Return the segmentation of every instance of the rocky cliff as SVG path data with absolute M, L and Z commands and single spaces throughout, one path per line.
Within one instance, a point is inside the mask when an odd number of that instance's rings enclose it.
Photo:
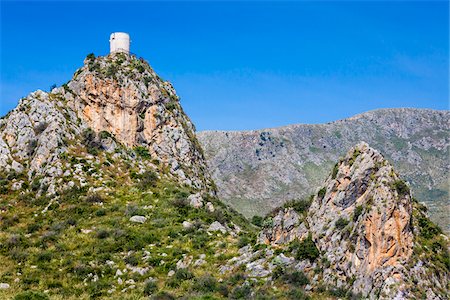
M 173 87 L 161 79 L 144 60 L 122 54 L 115 54 L 102 57 L 88 56 L 69 82 L 49 92 L 37 91 L 20 100 L 18 106 L 0 120 L 0 260 L 0 299 L 139 299 L 151 297 L 163 299 L 186 296 L 194 298 L 210 292 L 221 298 L 236 287 L 236 282 L 224 285 L 220 294 L 217 267 L 224 259 L 236 255 L 239 238 L 254 230 L 246 220 L 217 199 L 214 185 L 208 173 L 202 151 L 196 138 L 193 125 L 183 111 Z
M 411 185 L 414 194 L 429 206 L 432 219 L 448 230 L 450 225 L 447 217 L 449 209 L 448 175 L 450 171 L 448 162 L 450 141 L 450 113 L 446 111 L 438 111 L 418 109 L 384 109 L 369 112 L 347 119 L 325 124 L 311 125 L 293 125 L 271 129 L 237 132 L 211 131 L 198 133 L 199 140 L 203 147 L 214 180 L 218 187 L 220 197 L 248 217 L 256 214 L 263 215 L 288 200 L 306 198 L 323 181 L 334 164 L 348 149 L 361 140 L 366 141 L 385 155 Z
M 449 294 L 448 279 L 449 264 L 448 257 L 448 238 L 440 234 L 439 229 L 430 223 L 419 204 L 413 201 L 408 184 L 401 180 L 393 168 L 382 156 L 379 152 L 371 148 L 365 143 L 360 143 L 350 150 L 345 157 L 338 162 L 325 182 L 312 199 L 308 210 L 305 205 L 294 205 L 281 209 L 265 222 L 265 228 L 261 231 L 258 240 L 262 243 L 278 246 L 291 243 L 297 239 L 301 241 L 311 238 L 321 255 L 320 267 L 323 272 L 316 273 L 315 285 L 321 282 L 325 285 L 343 287 L 350 290 L 353 294 L 372 299 L 408 299 L 420 296 L 430 299 L 445 299 Z M 425 250 L 429 244 L 435 244 L 434 250 Z M 305 211 L 298 211 L 302 206 Z
M 17 107 L 0 120 L 0 170 L 21 172 L 26 172 L 29 180 L 40 178 L 48 193 L 54 193 L 58 187 L 65 186 L 63 178 L 73 174 L 77 174 L 75 180 L 70 180 L 70 185 L 83 185 L 92 174 L 87 174 L 82 170 L 75 172 L 74 167 L 63 160 L 69 152 L 76 152 L 79 145 L 84 143 L 88 151 L 105 150 L 117 157 L 140 158 L 132 162 L 139 165 L 140 170 L 164 167 L 167 171 L 165 175 L 175 177 L 182 183 L 200 190 L 213 191 L 212 183 L 206 169 L 202 151 L 194 134 L 195 128 L 183 111 L 179 103 L 179 99 L 170 83 L 162 80 L 144 60 L 118 53 L 102 57 L 88 56 L 84 62 L 84 66 L 77 70 L 72 79 L 66 84 L 49 92 L 37 91 L 22 99 Z

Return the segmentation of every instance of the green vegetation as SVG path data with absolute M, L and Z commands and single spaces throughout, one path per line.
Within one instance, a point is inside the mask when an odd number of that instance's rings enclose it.
M 295 258 L 299 260 L 310 259 L 308 260 L 313 261 L 318 258 L 320 254 L 312 238 L 311 234 L 309 234 L 308 237 L 301 241 L 298 241 L 298 239 L 294 240 L 289 246 L 289 250 L 294 252 L 295 254 Z
M 149 152 L 147 147 L 142 146 L 138 146 L 134 148 L 134 150 L 138 156 L 139 156 L 144 159 L 151 159 L 151 156 Z
M 172 111 L 176 109 L 177 109 L 178 106 L 176 102 L 175 101 L 171 101 L 165 104 L 167 110 Z
M 255 216 L 252 217 L 251 222 L 254 225 L 260 227 L 262 227 L 264 219 L 263 217 L 255 215 Z
M 319 199 L 323 199 L 326 193 L 326 187 L 324 187 L 320 189 L 318 193 L 318 197 Z
M 284 207 L 287 208 L 291 207 L 297 212 L 301 214 L 306 214 L 306 213 L 311 205 L 313 199 L 313 195 L 312 195 L 306 200 L 292 200 L 284 204 Z
M 336 163 L 333 168 L 332 173 L 332 179 L 336 179 L 339 169 L 339 163 Z
M 402 180 L 397 180 L 392 184 L 392 188 L 395 189 L 400 196 L 405 196 L 410 194 L 410 190 L 408 185 Z
M 88 59 L 90 61 L 94 61 L 95 59 L 96 58 L 94 53 L 91 53 L 87 55 L 86 59 Z
M 352 166 L 356 160 L 356 159 L 361 153 L 359 149 L 357 148 L 356 148 L 353 153 L 351 158 L 350 158 L 348 163 L 349 163 L 350 166 Z
M 340 230 L 341 230 L 346 227 L 349 223 L 350 222 L 346 219 L 342 217 L 340 217 L 335 223 L 335 227 Z
M 98 155 L 99 151 L 103 150 L 102 146 L 99 140 L 98 141 L 97 134 L 90 128 L 88 128 L 82 132 L 82 142 L 86 148 L 88 153 L 94 155 Z
M 357 220 L 361 214 L 362 214 L 364 209 L 363 206 L 359 205 L 360 206 L 356 206 L 354 212 L 353 217 L 353 221 L 357 221 Z

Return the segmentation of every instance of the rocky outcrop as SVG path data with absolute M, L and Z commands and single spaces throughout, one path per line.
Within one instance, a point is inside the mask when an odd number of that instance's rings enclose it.
M 387 283 L 394 283 L 399 286 L 407 280 L 404 265 L 412 255 L 413 247 L 413 236 L 411 223 L 412 211 L 412 201 L 408 186 L 400 179 L 391 166 L 378 151 L 372 149 L 365 143 L 360 143 L 349 151 L 345 158 L 337 164 L 324 186 L 315 197 L 310 208 L 307 221 L 316 245 L 330 263 L 330 267 L 324 270 L 324 281 L 338 286 L 345 285 L 349 278 L 355 278 L 352 288 L 354 292 L 375 298 Z M 395 296 L 390 293 L 389 297 Z
M 77 172 L 68 165 L 58 158 L 88 137 L 90 139 L 88 147 L 100 148 L 128 159 L 144 154 L 147 161 L 133 160 L 141 170 L 148 169 L 163 168 L 182 183 L 200 190 L 213 191 L 212 184 L 204 160 L 202 151 L 194 134 L 195 128 L 183 111 L 175 91 L 170 83 L 162 80 L 144 60 L 118 53 L 102 57 L 88 56 L 83 65 L 68 83 L 47 93 L 38 91 L 21 100 L 18 106 L 0 121 L 0 171 L 9 172 L 14 169 L 18 174 L 26 170 L 30 180 L 37 176 L 44 178 L 43 184 L 50 185 L 48 192 L 53 193 L 60 184 L 57 180 L 67 171 L 72 174 Z M 82 183 L 88 177 L 80 174 Z
M 447 218 L 449 193 L 448 183 L 450 171 L 448 160 L 450 145 L 450 112 L 421 109 L 403 109 L 385 109 L 372 111 L 346 119 L 330 123 L 310 125 L 305 124 L 293 125 L 278 128 L 248 131 L 207 131 L 198 133 L 199 140 L 203 147 L 214 180 L 218 187 L 219 195 L 223 200 L 248 217 L 255 215 L 264 215 L 289 200 L 306 198 L 325 180 L 336 161 L 351 147 L 363 139 L 385 156 L 411 185 L 414 194 L 428 205 L 432 219 L 448 231 L 450 225 Z
M 431 243 L 423 240 L 420 232 L 430 226 L 435 229 L 433 234 L 437 236 L 439 231 L 429 222 L 413 201 L 408 184 L 403 181 L 380 153 L 363 142 L 353 147 L 335 166 L 321 189 L 316 192 L 306 216 L 298 213 L 291 207 L 280 209 L 273 218 L 266 218 L 265 225 L 259 236 L 259 242 L 276 246 L 286 245 L 296 239 L 301 240 L 311 237 L 320 253 L 322 272 L 316 283 L 321 282 L 326 285 L 349 289 L 353 294 L 372 299 L 402 299 L 416 297 L 413 291 L 418 289 L 414 286 L 417 282 L 426 293 L 428 299 L 443 299 L 448 293 L 448 269 L 435 267 L 436 263 L 430 261 L 427 267 L 422 260 L 426 255 L 421 258 L 412 254 L 423 252 L 423 244 Z M 438 246 L 444 248 L 430 255 L 436 255 L 442 250 L 444 265 L 448 254 L 444 246 Z M 446 245 L 445 241 L 437 237 L 431 244 Z M 422 274 L 436 274 L 427 278 Z
M 270 244 L 275 246 L 280 245 L 286 244 L 296 239 L 302 239 L 307 236 L 308 232 L 304 222 L 303 215 L 298 214 L 293 208 L 285 208 L 278 211 L 273 218 L 269 217 L 266 221 L 265 227 L 259 234 L 258 239 L 258 243 L 265 244 Z

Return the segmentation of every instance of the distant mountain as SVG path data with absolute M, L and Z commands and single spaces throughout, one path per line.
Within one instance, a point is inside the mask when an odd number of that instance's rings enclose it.
M 398 169 L 403 178 L 411 184 L 411 188 L 419 201 L 424 201 L 429 208 L 433 220 L 449 231 L 450 227 L 448 216 L 450 211 L 448 182 L 450 171 L 449 153 L 450 141 L 450 112 L 422 109 L 403 109 L 385 109 L 367 112 L 350 118 L 325 124 L 302 124 L 270 129 L 247 131 L 211 131 L 199 132 L 197 136 L 204 150 L 213 179 L 218 187 L 220 198 L 248 217 L 255 215 L 264 215 L 276 207 L 291 199 L 304 198 L 313 193 L 345 151 L 360 141 L 365 141 L 378 150 Z

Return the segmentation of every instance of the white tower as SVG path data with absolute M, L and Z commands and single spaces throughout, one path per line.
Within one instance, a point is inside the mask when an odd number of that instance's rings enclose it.
M 122 32 L 115 32 L 110 35 L 110 53 L 117 52 L 122 52 L 128 54 L 129 54 L 130 44 L 130 39 L 129 34 Z

